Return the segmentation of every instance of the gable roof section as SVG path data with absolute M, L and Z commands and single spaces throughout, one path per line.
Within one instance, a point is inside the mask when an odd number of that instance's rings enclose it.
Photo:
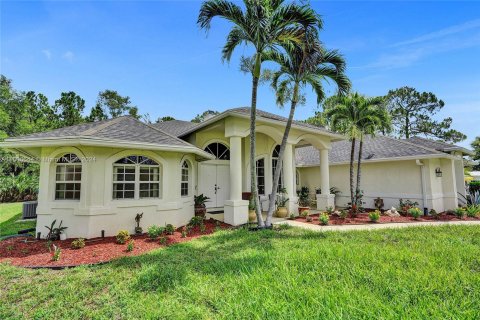
M 433 140 L 419 137 L 411 137 L 413 138 L 405 139 L 405 141 L 406 141 L 439 151 L 449 153 L 447 152 L 459 151 L 465 154 L 469 155 L 473 155 L 472 151 L 462 147 L 452 144 L 437 140 Z
M 377 161 L 406 158 L 418 158 L 439 157 L 446 155 L 441 152 L 421 146 L 416 145 L 406 141 L 383 136 L 378 136 L 374 138 L 370 136 L 366 136 L 364 140 L 362 156 L 364 161 Z M 329 153 L 329 164 L 341 164 L 350 162 L 351 141 L 341 141 L 333 142 L 331 151 Z M 317 166 L 320 164 L 319 153 L 315 148 L 309 146 L 307 147 L 301 147 L 296 149 L 296 164 L 299 166 Z M 355 151 L 355 162 L 358 158 L 359 143 L 357 140 Z
M 183 132 L 185 132 L 192 129 L 198 125 L 200 124 L 187 121 L 179 120 L 172 120 L 170 121 L 163 122 L 152 124 L 153 128 L 154 127 L 168 133 L 177 137 L 181 136 Z
M 210 156 L 202 150 L 177 137 L 152 126 L 144 123 L 130 116 L 124 116 L 116 118 L 89 123 L 85 123 L 53 130 L 45 132 L 41 132 L 17 137 L 8 138 L 0 146 L 9 147 L 18 147 L 27 145 L 38 146 L 49 142 L 58 141 L 82 141 L 82 145 L 95 142 L 113 146 L 117 143 L 124 146 L 133 146 L 137 145 L 144 146 L 150 146 L 157 149 L 174 150 L 188 150 L 199 155 L 209 158 Z

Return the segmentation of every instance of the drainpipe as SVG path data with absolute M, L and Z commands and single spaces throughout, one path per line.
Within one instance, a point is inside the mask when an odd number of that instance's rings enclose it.
M 420 166 L 421 175 L 422 195 L 423 204 L 424 208 L 423 207 L 424 215 L 426 215 L 428 214 L 428 209 L 426 206 L 427 201 L 426 200 L 426 187 L 425 168 L 425 164 L 421 161 L 417 159 L 416 162 L 417 165 Z

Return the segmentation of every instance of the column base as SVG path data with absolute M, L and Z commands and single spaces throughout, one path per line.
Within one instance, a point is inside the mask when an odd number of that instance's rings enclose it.
M 316 195 L 317 205 L 317 210 L 325 210 L 329 207 L 334 207 L 335 205 L 335 195 L 333 194 L 318 194 Z
M 245 200 L 226 200 L 224 206 L 224 222 L 231 225 L 235 226 L 244 224 L 248 223 L 248 209 L 249 201 Z
M 292 197 L 294 198 L 290 198 L 287 204 L 287 206 L 289 217 L 292 213 L 295 215 L 299 214 L 298 213 L 298 197 Z

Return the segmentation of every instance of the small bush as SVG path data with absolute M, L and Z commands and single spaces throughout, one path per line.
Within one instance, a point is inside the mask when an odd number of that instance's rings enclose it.
M 330 206 L 326 209 L 326 211 L 328 214 L 332 214 L 334 211 L 334 207 Z
M 165 227 L 165 232 L 170 235 L 173 235 L 175 231 L 175 227 L 171 224 L 167 224 Z
M 193 216 L 188 224 L 189 225 L 193 227 L 198 226 L 199 226 L 204 223 L 204 218 L 200 216 L 194 216 L 194 218 Z
M 74 249 L 80 249 L 85 247 L 85 239 L 81 238 L 79 238 L 74 240 L 73 240 L 71 244 L 71 248 Z
M 165 236 L 161 236 L 159 240 L 159 243 L 162 245 L 166 245 L 167 243 L 167 237 Z
M 419 218 L 422 212 L 419 208 L 415 207 L 408 209 L 408 213 L 416 220 Z
M 328 225 L 329 221 L 329 217 L 327 213 L 323 213 L 319 216 L 319 220 L 322 225 Z
M 309 216 L 309 210 L 305 210 L 301 211 L 300 215 L 304 218 L 307 218 L 305 217 Z
M 307 216 L 306 218 L 306 222 L 312 222 L 313 220 L 314 219 L 310 216 Z
M 348 211 L 344 210 L 341 210 L 340 213 L 340 215 L 339 215 L 341 219 L 346 219 L 346 218 L 348 215 Z
M 439 214 L 436 210 L 432 209 L 429 211 L 429 213 L 433 218 L 438 219 L 439 219 L 440 215 Z
M 293 213 L 291 213 L 289 217 L 289 220 L 295 220 L 295 214 Z
M 375 210 L 375 211 L 369 213 L 369 218 L 371 222 L 377 222 L 379 220 L 380 216 L 380 212 L 379 210 Z
M 181 233 L 181 237 L 184 238 L 186 238 L 188 234 L 188 230 L 186 226 L 185 225 L 182 229 Z
M 200 231 L 202 234 L 206 233 L 206 228 L 205 224 L 201 224 L 200 227 Z
M 129 241 L 127 245 L 127 252 L 130 252 L 134 250 L 134 241 L 133 239 Z
M 467 216 L 473 218 L 477 217 L 477 216 L 480 212 L 480 206 L 475 205 L 471 205 L 466 208 L 466 212 Z
M 163 233 L 164 229 L 164 228 L 161 227 L 156 225 L 150 225 L 152 226 L 148 227 L 147 232 L 148 235 L 151 240 L 155 240 L 156 239 Z
M 117 234 L 116 237 L 117 243 L 121 244 L 125 244 L 129 239 L 130 241 L 130 236 L 128 231 L 124 230 L 120 230 Z
M 465 213 L 464 209 L 462 208 L 456 208 L 454 211 L 455 216 L 459 219 L 462 219 L 464 217 Z

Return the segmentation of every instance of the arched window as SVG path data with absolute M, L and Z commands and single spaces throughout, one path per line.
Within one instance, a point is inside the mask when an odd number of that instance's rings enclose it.
M 274 176 L 276 168 L 279 158 L 280 147 L 278 144 L 274 149 L 272 153 L 272 182 L 274 177 Z M 281 170 L 277 192 L 281 191 L 279 190 L 282 189 L 283 189 L 283 167 Z
M 230 160 L 230 151 L 227 146 L 221 143 L 210 143 L 205 149 L 205 151 L 215 156 L 217 160 Z
M 190 172 L 190 167 L 187 161 L 183 161 L 181 171 L 181 195 L 182 197 L 186 197 L 189 196 Z
M 77 155 L 73 154 L 65 154 L 57 160 L 56 167 L 55 200 L 80 200 L 81 181 L 82 165 L 80 160 Z
M 161 167 L 157 162 L 147 157 L 138 155 L 134 155 L 120 159 L 113 164 L 113 199 L 131 199 L 154 198 L 160 198 L 161 196 L 160 184 L 161 172 Z

